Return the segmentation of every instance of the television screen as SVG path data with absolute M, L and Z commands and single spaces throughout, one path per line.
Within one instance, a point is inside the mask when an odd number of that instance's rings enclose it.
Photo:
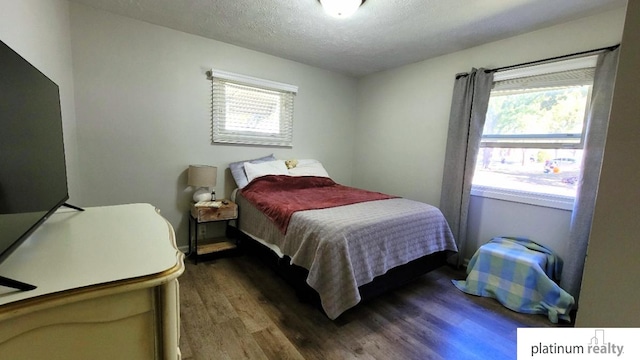
M 4 259 L 53 212 L 68 199 L 68 195 L 59 90 L 57 85 L 4 43 L 0 40 L 0 262 Z

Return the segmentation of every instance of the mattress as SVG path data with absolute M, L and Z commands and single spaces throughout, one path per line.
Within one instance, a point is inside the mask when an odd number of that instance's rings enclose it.
M 427 255 L 443 251 L 457 252 L 453 236 L 445 219 L 437 208 L 424 203 L 401 198 L 370 201 L 330 208 L 298 211 L 293 214 L 284 233 L 263 213 L 259 210 L 239 192 L 235 199 L 239 209 L 238 228 L 247 235 L 270 248 L 280 256 L 289 256 L 291 262 L 308 270 L 307 284 L 318 292 L 323 309 L 329 318 L 334 319 L 348 309 L 359 303 L 361 299 L 358 288 L 391 269 Z

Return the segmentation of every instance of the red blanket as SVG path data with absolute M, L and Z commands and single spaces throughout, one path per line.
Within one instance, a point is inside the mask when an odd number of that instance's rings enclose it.
M 255 179 L 242 189 L 241 194 L 258 209 L 277 225 L 281 232 L 285 233 L 292 214 L 297 211 L 317 209 L 321 209 L 352 204 L 369 201 L 395 198 L 395 196 L 359 189 L 338 184 L 332 180 L 324 177 L 304 176 L 296 177 L 281 175 L 268 175 Z

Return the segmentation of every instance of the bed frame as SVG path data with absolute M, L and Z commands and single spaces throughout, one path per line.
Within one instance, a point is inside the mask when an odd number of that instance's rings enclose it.
M 286 281 L 295 290 L 298 297 L 301 301 L 310 303 L 317 307 L 324 312 L 321 305 L 319 294 L 305 282 L 309 272 L 305 268 L 292 264 L 288 256 L 281 258 L 270 249 L 233 226 L 229 226 L 227 230 L 229 236 L 237 239 L 239 247 L 243 252 L 260 259 Z M 398 288 L 427 273 L 447 264 L 448 251 L 441 251 L 417 259 L 392 269 L 386 273 L 375 278 L 369 283 L 363 285 L 358 288 L 362 302 L 372 299 L 388 291 Z

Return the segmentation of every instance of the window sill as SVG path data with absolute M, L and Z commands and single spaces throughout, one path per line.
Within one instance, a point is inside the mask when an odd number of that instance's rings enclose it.
M 574 198 L 572 197 L 537 193 L 484 186 L 473 185 L 471 191 L 471 195 L 475 196 L 495 199 L 512 202 L 558 209 L 571 211 L 573 210 Z

